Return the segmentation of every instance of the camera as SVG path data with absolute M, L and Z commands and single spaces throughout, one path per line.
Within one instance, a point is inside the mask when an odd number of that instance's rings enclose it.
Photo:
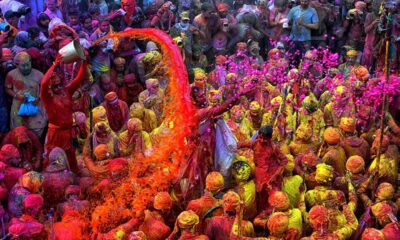
M 350 20 L 354 20 L 357 17 L 362 18 L 363 14 L 363 12 L 361 11 L 356 10 L 358 9 L 353 9 L 349 10 L 347 15 L 346 18 L 346 19 Z
M 0 1 L 0 7 L 3 13 L 4 13 L 10 10 L 19 14 L 20 16 L 29 14 L 31 12 L 31 8 L 30 7 L 15 0 L 4 0 Z
M 8 32 L 10 29 L 10 25 L 8 23 L 2 22 L 0 24 L 0 31 Z
M 3 61 L 2 65 L 4 72 L 8 73 L 10 71 L 16 68 L 16 67 L 12 60 L 4 62 Z

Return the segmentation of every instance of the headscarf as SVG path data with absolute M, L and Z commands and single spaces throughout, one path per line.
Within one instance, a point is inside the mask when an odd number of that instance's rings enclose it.
M 64 195 L 65 195 L 65 199 L 68 199 L 70 195 L 77 195 L 79 198 L 81 195 L 81 187 L 77 185 L 69 185 L 66 189 Z
M 206 189 L 209 191 L 214 192 L 218 191 L 222 189 L 224 185 L 224 179 L 221 173 L 219 172 L 211 172 L 207 175 L 206 180 Z
M 0 152 L 2 160 L 3 161 L 5 161 L 7 163 L 9 159 L 14 158 L 20 158 L 20 154 L 19 151 L 14 145 L 10 144 L 6 144 L 2 146 Z
M 364 83 L 367 79 L 368 81 L 369 73 L 369 72 L 367 68 L 363 66 L 359 66 L 357 67 L 352 69 L 352 70 L 357 78 L 360 80 L 362 80 Z
M 102 121 L 107 122 L 108 120 L 107 121 L 106 109 L 102 106 L 98 106 L 92 110 L 93 118 L 93 124 L 96 124 Z
M 116 65 L 123 65 L 127 62 L 126 61 L 125 59 L 121 57 L 116 57 L 118 58 L 115 58 L 113 62 L 115 66 Z
M 315 179 L 318 183 L 324 183 L 331 182 L 333 178 L 333 171 L 334 173 L 333 167 L 324 163 L 319 163 L 321 164 L 317 164 L 316 168 L 316 172 Z
M 305 97 L 302 103 L 303 107 L 309 112 L 313 112 L 317 109 L 318 105 L 318 102 L 314 97 L 308 96 L 306 97 Z
M 179 228 L 184 229 L 189 229 L 198 224 L 199 222 L 199 218 L 197 214 L 191 210 L 187 211 L 184 211 L 179 214 L 176 221 Z
M 74 112 L 73 114 L 73 118 L 75 122 L 76 125 L 80 125 L 85 124 L 87 118 L 85 114 L 86 113 L 80 112 Z
M 222 55 L 218 55 L 217 57 L 216 55 L 216 65 L 220 65 L 224 64 L 227 60 L 227 59 L 226 57 Z
M 144 234 L 142 231 L 136 231 L 132 232 L 129 236 L 129 240 L 147 240 L 147 236 L 146 238 L 145 232 Z
M 284 99 L 280 96 L 278 96 L 276 97 L 272 99 L 271 98 L 270 104 L 273 106 L 280 106 L 282 104 L 283 100 Z
M 155 209 L 160 210 L 164 210 L 173 208 L 172 207 L 172 199 L 168 192 L 158 192 L 155 196 L 153 205 Z
M 314 229 L 315 230 L 319 230 L 318 226 L 324 226 L 328 225 L 329 222 L 328 211 L 326 207 L 319 205 L 312 207 L 310 211 L 309 212 L 309 218 L 310 224 Z
M 128 120 L 127 126 L 129 133 L 141 132 L 143 130 L 143 126 L 141 125 L 143 125 L 141 120 L 137 118 L 132 118 Z
M 318 161 L 318 157 L 313 153 L 305 153 L 307 154 L 300 155 L 300 160 L 302 164 L 303 165 L 307 165 L 309 167 L 313 167 L 317 165 Z
M 130 118 L 134 118 L 143 119 L 145 109 L 143 104 L 138 102 L 134 102 L 130 107 L 130 111 L 129 109 L 130 114 Z
M 34 171 L 31 171 L 24 174 L 24 175 L 20 177 L 18 181 L 19 185 L 25 188 L 31 192 L 32 193 L 38 193 L 42 186 L 42 185 L 44 178 L 42 174 Z
M 19 31 L 16 35 L 15 40 L 15 44 L 20 47 L 24 48 L 28 48 L 29 46 L 29 33 L 25 31 Z
M 308 141 L 312 137 L 313 133 L 311 129 L 307 124 L 303 123 L 298 127 L 298 128 L 295 133 L 297 139 L 303 140 L 304 141 Z
M 392 184 L 386 182 L 382 182 L 378 187 L 376 191 L 376 195 L 379 200 L 390 200 L 393 198 L 395 191 L 395 190 Z
M 285 211 L 289 209 L 290 207 L 290 201 L 289 196 L 284 192 L 280 191 L 276 191 L 269 195 L 268 199 L 268 203 L 274 208 L 275 208 L 275 211 Z
M 160 52 L 155 50 L 153 51 L 147 52 L 143 57 L 142 61 L 145 66 L 153 66 L 161 62 L 162 60 L 162 56 Z
M 108 168 L 110 172 L 112 175 L 121 173 L 125 171 L 126 172 L 128 172 L 129 168 L 129 165 L 127 160 L 123 158 L 115 158 L 108 164 Z
M 380 230 L 373 228 L 366 228 L 363 233 L 361 239 L 362 240 L 385 240 L 385 236 L 384 235 Z
M 349 157 L 346 163 L 346 169 L 352 173 L 355 174 L 363 173 L 365 169 L 365 163 L 364 159 L 360 156 L 356 155 Z
M 46 168 L 46 172 L 57 172 L 67 170 L 69 170 L 68 161 L 67 155 L 63 149 L 59 147 L 56 147 L 52 149 L 49 155 L 49 164 Z
M 326 129 L 323 136 L 324 136 L 324 138 L 325 142 L 331 145 L 337 145 L 340 141 L 340 135 L 339 131 L 335 128 L 330 127 Z
M 355 50 L 352 49 L 348 51 L 347 50 L 346 55 L 348 57 L 357 57 L 358 56 L 358 52 Z
M 340 122 L 340 126 L 339 126 L 342 131 L 349 133 L 354 133 L 355 131 L 356 124 L 354 119 L 353 118 L 349 118 L 345 117 L 343 118 L 341 118 Z
M 261 108 L 261 105 L 256 101 L 252 101 L 249 106 L 250 111 L 254 113 L 258 113 Z
M 39 194 L 29 194 L 24 200 L 23 202 L 25 210 L 26 209 L 38 209 L 42 207 L 44 202 L 44 201 L 43 197 Z
M 227 191 L 229 192 L 225 193 L 222 200 L 223 208 L 225 212 L 230 211 L 234 211 L 239 206 L 240 202 L 240 196 L 236 193 L 232 191 Z
M 276 212 L 272 214 L 271 215 L 268 220 L 267 224 L 268 230 L 269 230 L 271 235 L 280 235 L 284 233 L 288 230 L 289 222 L 289 216 L 286 214 L 282 212 Z
M 113 137 L 113 133 L 111 129 L 107 123 L 103 122 L 99 122 L 94 126 L 93 143 L 93 147 L 95 147 L 99 144 L 108 144 Z M 107 134 L 107 137 L 105 138 L 99 138 L 98 135 L 101 132 L 103 132 Z

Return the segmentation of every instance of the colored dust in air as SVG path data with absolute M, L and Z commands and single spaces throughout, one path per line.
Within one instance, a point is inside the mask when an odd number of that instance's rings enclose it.
M 194 114 L 194 109 L 190 99 L 188 79 L 188 75 L 181 56 L 180 50 L 173 40 L 165 33 L 156 29 L 133 29 L 128 31 L 117 33 L 112 33 L 100 39 L 97 42 L 107 39 L 113 39 L 116 44 L 123 39 L 130 39 L 152 41 L 158 45 L 161 50 L 163 57 L 163 62 L 167 70 L 166 77 L 168 84 L 164 101 L 164 115 L 163 122 L 159 128 L 155 130 L 157 133 L 157 143 L 153 145 L 153 149 L 149 157 L 133 157 L 131 164 L 130 175 L 128 178 L 117 183 L 115 188 L 103 199 L 97 203 L 92 215 L 92 227 L 94 233 L 100 232 L 103 233 L 107 232 L 130 219 L 141 214 L 147 207 L 149 200 L 159 191 L 167 191 L 174 182 L 179 178 L 181 166 L 185 163 L 191 147 L 186 145 L 186 139 L 189 135 L 195 123 Z

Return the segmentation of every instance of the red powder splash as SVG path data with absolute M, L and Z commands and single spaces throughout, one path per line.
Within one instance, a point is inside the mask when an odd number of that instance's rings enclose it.
M 140 215 L 146 207 L 151 197 L 155 195 L 157 191 L 167 191 L 171 185 L 177 178 L 180 172 L 181 165 L 185 163 L 190 148 L 185 144 L 185 140 L 191 133 L 190 129 L 195 125 L 194 113 L 194 109 L 190 99 L 188 79 L 187 71 L 181 56 L 180 50 L 171 37 L 158 29 L 133 29 L 128 31 L 117 33 L 112 33 L 108 35 L 96 42 L 102 41 L 106 39 L 112 39 L 118 41 L 118 39 L 126 38 L 152 41 L 159 45 L 163 56 L 163 61 L 167 68 L 168 85 L 164 108 L 165 119 L 164 120 L 164 125 L 169 127 L 170 132 L 159 137 L 160 141 L 154 147 L 150 157 L 138 159 L 134 159 L 131 169 L 130 177 L 118 185 L 106 198 L 102 204 L 97 206 L 92 215 L 92 227 L 94 233 L 107 231 L 130 218 Z

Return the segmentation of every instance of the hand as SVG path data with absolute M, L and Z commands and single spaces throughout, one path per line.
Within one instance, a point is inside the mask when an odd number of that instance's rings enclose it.
M 298 25 L 303 26 L 304 26 L 304 21 L 302 17 L 303 16 L 299 17 L 298 21 Z

